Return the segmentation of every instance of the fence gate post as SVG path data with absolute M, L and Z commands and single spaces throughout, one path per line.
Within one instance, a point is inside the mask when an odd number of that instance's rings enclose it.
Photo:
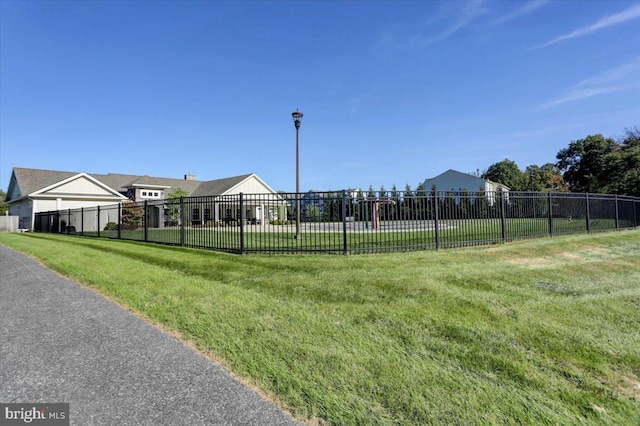
M 118 203 L 118 214 L 117 233 L 117 238 L 120 239 L 121 239 L 121 228 L 122 218 L 121 203 Z
M 552 201 L 552 194 L 553 193 L 549 192 L 548 199 L 548 216 L 549 234 L 552 238 L 553 236 L 553 222 Z
M 439 214 L 438 203 L 439 203 L 437 190 L 434 190 L 434 222 L 435 232 L 436 246 L 436 250 L 440 250 L 441 246 L 439 227 Z
M 501 214 L 501 234 L 503 243 L 507 243 L 506 226 L 506 216 L 505 197 L 504 192 L 502 189 L 500 192 Z
M 347 253 L 347 235 L 346 214 L 346 191 L 342 189 L 342 215 L 343 221 L 342 219 L 343 225 L 343 253 L 346 257 Z
M 590 211 L 589 198 L 589 194 L 587 193 L 585 193 L 586 205 L 586 227 L 587 233 L 591 234 L 590 233 L 591 231 L 590 228 Z
M 244 203 L 244 199 L 242 191 L 239 195 L 239 200 L 240 216 L 239 221 L 240 219 L 240 255 L 244 254 L 244 224 L 245 220 Z
M 143 219 L 144 229 L 144 241 L 147 242 L 148 240 L 148 223 L 149 213 L 148 206 L 148 202 L 146 199 L 144 202 L 144 215 Z
M 180 244 L 181 246 L 185 246 L 185 235 L 184 204 L 184 197 L 180 197 L 180 210 L 179 214 L 180 228 Z
M 616 193 L 615 198 L 615 229 L 618 230 L 619 230 L 619 213 L 618 200 L 618 196 Z

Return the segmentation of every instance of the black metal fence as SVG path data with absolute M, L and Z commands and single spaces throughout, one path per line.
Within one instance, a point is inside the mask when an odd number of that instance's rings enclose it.
M 519 239 L 632 228 L 640 226 L 640 198 L 612 195 L 575 193 L 497 192 L 453 192 L 449 191 L 350 193 L 346 191 L 264 194 L 244 194 L 202 197 L 188 197 L 136 203 L 132 201 L 114 205 L 39 213 L 35 215 L 35 231 L 132 240 L 215 250 L 241 254 L 256 252 L 287 253 L 331 252 L 341 254 L 432 249 L 501 243 Z M 298 199 L 300 203 L 301 223 L 296 227 L 295 218 Z

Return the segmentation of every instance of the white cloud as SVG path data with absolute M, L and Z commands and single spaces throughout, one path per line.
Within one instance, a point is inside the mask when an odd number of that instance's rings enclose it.
M 459 8 L 457 3 L 455 8 L 451 9 L 451 12 L 445 14 L 445 28 L 435 34 L 426 35 L 422 32 L 415 35 L 409 40 L 409 45 L 415 45 L 422 46 L 445 40 L 454 34 L 467 26 L 479 17 L 489 12 L 483 5 L 483 0 L 472 0 L 464 3 L 463 7 Z
M 637 58 L 632 61 L 622 66 L 605 71 L 583 80 L 566 90 L 564 94 L 560 97 L 544 104 L 534 110 L 546 109 L 564 103 L 580 100 L 603 94 L 631 88 L 638 87 L 639 81 L 637 77 L 640 72 L 640 58 Z
M 512 12 L 502 16 L 498 18 L 491 22 L 492 25 L 503 24 L 518 18 L 524 16 L 533 12 L 544 5 L 550 1 L 548 0 L 535 0 L 526 3 Z
M 640 17 L 640 4 L 637 4 L 617 14 L 607 16 L 602 18 L 595 23 L 575 30 L 570 33 L 560 36 L 540 45 L 533 47 L 533 49 L 543 48 L 564 40 L 575 38 L 590 34 L 605 28 L 617 25 L 636 18 Z
M 640 58 L 637 58 L 629 63 L 613 69 L 597 74 L 582 81 L 575 85 L 574 88 L 587 87 L 589 86 L 606 84 L 617 81 L 624 78 L 628 75 L 637 79 L 638 75 L 640 72 Z
M 572 90 L 564 96 L 542 105 L 535 110 L 540 110 L 549 108 L 560 104 L 574 101 L 591 97 L 610 92 L 617 91 L 623 89 L 619 85 L 618 87 L 614 86 L 614 87 L 599 88 L 581 89 L 576 89 Z

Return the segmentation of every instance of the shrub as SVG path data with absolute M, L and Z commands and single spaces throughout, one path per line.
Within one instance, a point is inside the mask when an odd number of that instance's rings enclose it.
M 105 227 L 104 230 L 107 231 L 117 230 L 118 229 L 118 225 L 114 222 L 108 222 Z

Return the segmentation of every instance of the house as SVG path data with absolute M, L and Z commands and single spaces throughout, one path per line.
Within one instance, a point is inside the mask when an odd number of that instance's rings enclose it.
M 195 176 L 189 174 L 180 179 L 120 174 L 95 174 L 22 168 L 14 168 L 7 193 L 6 203 L 9 208 L 9 215 L 19 216 L 19 226 L 23 229 L 33 229 L 35 222 L 35 214 L 39 212 L 64 210 L 113 205 L 127 201 L 144 202 L 149 206 L 148 218 L 151 227 L 161 227 L 167 225 L 169 207 L 165 201 L 173 191 L 182 190 L 190 197 L 212 197 L 217 198 L 243 193 L 248 194 L 262 194 L 253 201 L 249 200 L 243 205 L 245 218 L 252 219 L 257 222 L 285 216 L 286 203 L 274 190 L 255 174 L 249 174 L 209 181 L 198 181 Z M 212 198 L 206 208 L 201 210 L 200 205 L 191 208 L 188 204 L 184 216 L 192 224 L 202 224 L 210 220 L 228 220 L 240 217 L 239 206 L 236 201 L 221 203 L 217 202 Z M 105 223 L 110 220 L 106 218 L 100 222 Z
M 450 169 L 445 172 L 432 178 L 425 180 L 423 184 L 424 189 L 428 191 L 434 189 L 443 192 L 452 192 L 454 196 L 461 195 L 465 191 L 472 193 L 481 192 L 485 193 L 490 205 L 495 202 L 497 192 L 509 193 L 510 188 L 502 184 L 498 183 L 465 173 Z

